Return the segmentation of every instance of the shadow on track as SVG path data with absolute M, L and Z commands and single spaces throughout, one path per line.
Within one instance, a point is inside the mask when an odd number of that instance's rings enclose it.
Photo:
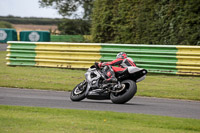
M 99 101 L 94 101 L 90 100 L 92 101 L 79 101 L 82 103 L 89 103 L 93 104 L 93 103 L 97 104 L 101 104 L 114 105 L 119 106 L 117 105 L 124 106 L 135 106 L 133 105 L 140 106 L 150 106 L 146 104 L 135 103 L 131 103 L 119 104 L 115 104 L 111 102 Z

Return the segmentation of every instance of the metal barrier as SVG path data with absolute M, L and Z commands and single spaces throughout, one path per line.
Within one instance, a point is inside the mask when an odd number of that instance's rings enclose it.
M 8 51 L 7 58 L 7 65 L 43 66 L 48 67 L 78 68 L 87 68 L 91 66 L 96 61 L 110 61 L 115 59 L 118 52 L 127 52 L 128 56 L 133 58 L 137 66 L 147 69 L 149 72 L 156 73 L 178 74 L 187 75 L 200 75 L 200 46 L 184 46 L 162 45 L 146 45 L 124 44 L 109 44 L 87 43 L 50 43 L 38 42 L 34 43 L 28 42 L 18 42 L 10 41 L 7 51 Z
M 160 73 L 171 73 L 175 74 L 177 72 L 176 68 L 176 64 L 177 60 L 176 57 L 176 53 L 177 51 L 175 46 L 154 45 L 140 45 L 122 44 L 103 44 L 102 47 L 103 47 L 101 51 L 102 55 L 103 55 L 101 60 L 104 60 L 109 61 L 115 58 L 117 53 L 121 51 L 127 52 L 128 56 L 132 57 L 134 61 L 135 61 L 137 66 L 147 69 L 148 69 L 149 72 Z M 113 54 L 108 54 L 108 53 L 112 53 Z
M 7 49 L 8 52 L 7 57 L 7 65 L 37 66 L 55 67 L 74 68 L 87 68 L 91 66 L 95 61 L 99 61 L 100 57 L 100 52 L 99 52 L 101 47 L 100 44 L 90 44 L 70 43 L 41 43 L 15 42 L 8 42 L 9 45 Z
M 200 46 L 177 46 L 178 52 L 177 51 L 177 56 L 176 58 L 178 59 L 177 66 L 178 71 L 177 74 L 188 75 L 200 75 Z

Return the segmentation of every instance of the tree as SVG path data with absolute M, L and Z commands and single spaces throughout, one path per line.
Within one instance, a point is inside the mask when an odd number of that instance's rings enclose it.
M 4 21 L 0 21 L 0 28 L 13 28 L 12 24 L 8 22 Z
M 71 35 L 86 35 L 90 34 L 90 26 L 91 28 L 89 21 L 84 20 L 80 19 L 63 19 L 63 22 L 59 24 L 58 25 L 58 29 L 61 33 L 62 35 L 66 34 Z
M 92 16 L 92 26 L 91 31 L 94 42 L 113 43 L 119 43 L 142 44 L 148 44 L 185 45 L 200 45 L 200 10 L 200 1 L 198 0 L 149 0 L 95 0 L 94 5 Z
M 75 12 L 77 11 L 78 7 L 82 6 L 82 7 L 84 10 L 83 18 L 85 19 L 89 19 L 90 21 L 90 15 L 92 11 L 93 3 L 94 0 L 39 0 L 40 6 L 43 7 L 52 7 L 58 10 L 58 13 L 64 17 L 67 16 L 78 15 Z

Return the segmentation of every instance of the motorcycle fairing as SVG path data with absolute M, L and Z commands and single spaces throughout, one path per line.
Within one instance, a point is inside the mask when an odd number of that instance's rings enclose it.
M 100 80 L 101 75 L 97 70 L 96 72 L 96 68 L 89 68 L 87 72 L 85 74 L 86 80 L 88 84 L 87 87 L 85 95 L 88 95 L 88 93 L 91 87 L 92 88 L 98 88 L 99 82 L 99 78 Z
M 132 78 L 133 79 L 137 82 L 139 82 L 145 79 L 147 72 L 147 70 L 141 68 L 135 67 L 128 67 L 128 71 L 130 74 L 130 75 Z
M 124 73 L 117 74 L 118 81 L 119 80 L 121 81 L 127 79 L 131 79 L 136 82 L 139 82 L 145 79 L 146 76 L 145 75 L 147 74 L 147 70 L 136 67 L 126 67 L 128 68 L 124 71 L 122 72 Z

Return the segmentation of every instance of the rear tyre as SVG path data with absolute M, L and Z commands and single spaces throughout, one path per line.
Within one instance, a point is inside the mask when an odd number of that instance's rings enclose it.
M 87 86 L 85 81 L 80 83 L 72 90 L 70 97 L 71 100 L 74 101 L 80 101 L 84 99 L 85 97 L 85 93 Z
M 122 92 L 118 93 L 111 93 L 110 96 L 111 101 L 116 104 L 123 104 L 127 102 L 134 96 L 137 91 L 137 86 L 135 82 L 131 80 L 125 80 L 120 83 L 125 85 L 125 88 Z

